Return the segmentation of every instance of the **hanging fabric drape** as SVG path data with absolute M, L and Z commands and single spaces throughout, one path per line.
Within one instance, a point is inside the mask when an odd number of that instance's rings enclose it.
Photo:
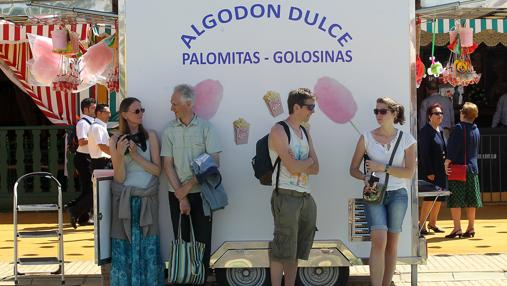
M 95 98 L 97 88 L 93 87 L 77 94 L 73 93 L 55 91 L 48 86 L 33 86 L 28 83 L 28 78 L 27 61 L 32 58 L 32 54 L 27 36 L 29 33 L 41 36 L 50 37 L 51 33 L 57 26 L 53 25 L 25 26 L 17 26 L 11 23 L 0 20 L 0 68 L 8 77 L 8 78 L 29 96 L 45 116 L 55 125 L 71 125 L 75 124 L 78 114 L 79 100 L 89 97 Z M 66 26 L 72 31 L 77 33 L 80 41 L 86 41 L 89 28 L 89 24 L 76 24 Z M 116 110 L 117 102 L 116 94 L 111 94 L 109 102 L 111 106 L 111 110 Z

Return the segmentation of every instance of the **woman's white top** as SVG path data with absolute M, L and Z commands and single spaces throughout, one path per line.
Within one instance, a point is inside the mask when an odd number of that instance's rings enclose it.
M 400 135 L 400 130 L 398 130 L 396 135 L 389 144 L 381 145 L 373 136 L 372 131 L 368 131 L 363 134 L 365 144 L 366 152 L 371 160 L 384 164 L 388 164 L 397 140 Z M 391 166 L 396 167 L 405 167 L 404 157 L 406 148 L 407 149 L 411 146 L 416 143 L 415 139 L 410 133 L 404 132 L 400 142 L 392 163 Z M 399 178 L 390 174 L 387 189 L 387 191 L 396 190 L 402 188 L 410 189 L 410 179 Z M 380 183 L 384 185 L 385 179 L 385 172 L 375 172 L 375 175 L 380 178 Z

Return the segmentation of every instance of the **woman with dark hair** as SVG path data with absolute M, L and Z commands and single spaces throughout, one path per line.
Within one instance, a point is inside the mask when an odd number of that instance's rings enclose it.
M 447 177 L 445 172 L 444 163 L 447 151 L 443 131 L 440 127 L 444 114 L 441 105 L 437 103 L 428 107 L 426 112 L 427 124 L 422 128 L 418 139 L 419 167 L 419 179 L 427 181 L 441 188 L 447 188 Z M 432 209 L 431 206 L 436 197 L 425 197 L 421 207 L 419 222 L 422 236 L 429 233 L 426 227 L 426 220 L 429 216 L 429 222 L 427 228 L 433 230 L 436 234 L 445 232 L 437 226 L 436 223 L 441 205 L 441 202 L 446 199 L 440 195 Z
M 361 172 L 360 167 L 364 154 L 369 155 L 369 160 L 366 160 L 366 169 L 368 174 L 375 172 L 380 184 L 385 184 L 387 174 L 389 175 L 385 194 L 381 202 L 375 204 L 366 202 L 366 213 L 371 239 L 371 250 L 369 260 L 371 285 L 390 285 L 395 270 L 399 237 L 402 230 L 402 225 L 408 205 L 408 192 L 410 181 L 415 171 L 416 165 L 416 141 L 411 134 L 403 132 L 395 127 L 395 123 L 400 125 L 405 122 L 403 106 L 389 97 L 377 98 L 374 112 L 377 122 L 380 126 L 374 130 L 363 133 L 358 142 L 350 166 L 350 175 L 365 182 L 363 191 L 367 193 L 375 191 L 368 183 L 368 175 Z M 388 164 L 392 155 L 394 155 L 392 164 Z M 399 145 L 395 148 L 397 141 Z
M 476 236 L 474 228 L 476 209 L 482 206 L 478 173 L 477 156 L 478 158 L 480 134 L 478 127 L 473 123 L 478 115 L 478 107 L 473 103 L 469 102 L 465 102 L 460 112 L 460 121 L 453 130 L 449 138 L 447 147 L 448 155 L 445 161 L 445 166 L 447 174 L 451 173 L 450 164 L 463 164 L 467 165 L 466 178 L 466 182 L 453 180 L 449 180 L 449 190 L 452 192 L 448 199 L 447 204 L 451 211 L 451 215 L 454 225 L 453 231 L 445 238 L 463 237 L 467 238 Z M 461 219 L 461 208 L 466 208 L 468 221 L 468 225 L 465 233 L 462 233 L 460 221 Z
M 114 172 L 114 179 L 111 185 L 112 195 L 111 239 L 112 261 L 110 279 L 112 285 L 165 285 L 164 278 L 163 264 L 160 255 L 160 248 L 158 222 L 158 177 L 161 171 L 160 151 L 157 137 L 155 132 L 144 129 L 142 122 L 145 110 L 138 99 L 131 97 L 122 100 L 119 108 L 120 116 L 119 126 L 120 134 L 111 137 L 110 146 Z

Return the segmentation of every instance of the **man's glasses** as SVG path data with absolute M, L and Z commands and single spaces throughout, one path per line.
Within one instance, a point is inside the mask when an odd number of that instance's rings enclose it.
M 316 105 L 314 104 L 304 104 L 301 106 L 305 106 L 307 107 L 309 111 L 314 111 Z
M 143 113 L 145 113 L 145 108 L 139 108 L 141 109 L 137 109 L 130 112 L 132 112 L 136 114 Z
M 441 116 L 445 113 L 442 112 L 432 112 L 432 115 Z
M 378 115 L 380 113 L 382 115 L 386 115 L 388 111 L 388 109 L 379 109 L 375 108 L 373 111 L 375 115 Z

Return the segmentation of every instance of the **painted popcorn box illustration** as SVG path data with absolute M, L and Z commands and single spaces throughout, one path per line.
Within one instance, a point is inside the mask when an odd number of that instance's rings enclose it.
M 249 128 L 250 124 L 244 119 L 243 118 L 239 118 L 233 122 L 234 133 L 235 139 L 235 144 L 238 145 L 247 144 L 248 142 L 249 132 Z
M 268 91 L 264 96 L 263 98 L 267 105 L 270 112 L 273 117 L 275 117 L 283 113 L 284 112 L 283 107 L 280 96 L 280 94 L 274 91 Z

